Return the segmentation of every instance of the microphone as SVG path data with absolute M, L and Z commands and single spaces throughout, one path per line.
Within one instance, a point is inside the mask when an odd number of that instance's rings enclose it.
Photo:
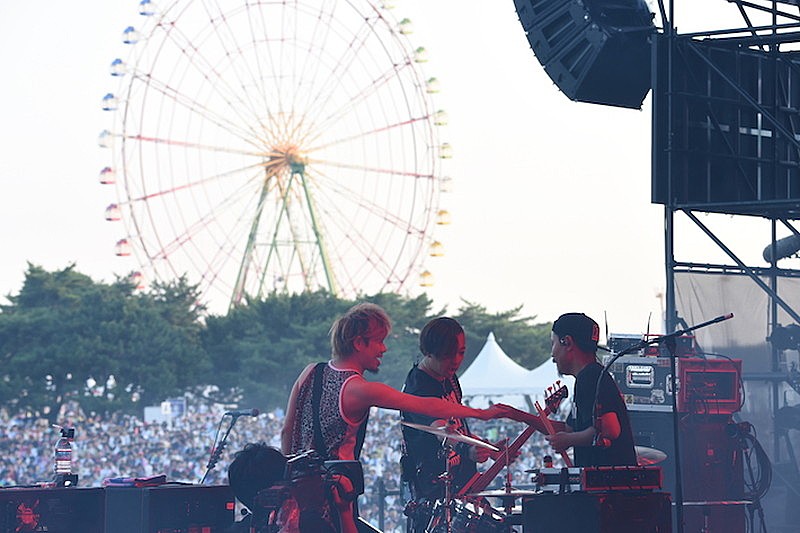
M 728 320 L 734 317 L 734 313 L 731 312 L 724 315 L 719 316 L 710 321 L 712 324 L 717 323 Z
M 225 412 L 223 416 L 230 416 L 234 417 L 247 416 L 257 417 L 260 413 L 259 409 L 253 408 L 252 409 L 248 409 L 229 411 Z

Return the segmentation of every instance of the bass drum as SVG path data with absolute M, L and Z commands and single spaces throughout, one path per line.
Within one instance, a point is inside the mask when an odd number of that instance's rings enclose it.
M 507 533 L 508 529 L 502 516 L 496 512 L 488 512 L 470 503 L 458 500 L 454 500 L 451 504 L 451 525 L 450 532 L 455 533 Z M 448 530 L 446 520 L 445 506 L 440 502 L 436 502 L 426 533 L 447 533 Z

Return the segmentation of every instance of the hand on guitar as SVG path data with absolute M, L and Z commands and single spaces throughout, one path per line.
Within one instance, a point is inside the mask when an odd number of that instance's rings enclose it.
M 564 451 L 573 446 L 572 438 L 573 433 L 564 431 L 565 427 L 562 427 L 562 429 L 558 430 L 554 434 L 545 436 L 545 438 L 550 445 L 554 449 L 558 452 Z M 562 426 L 564 426 L 562 421 Z
M 562 385 L 559 380 L 555 385 L 548 388 L 547 393 L 544 399 L 545 404 L 544 413 L 545 416 L 552 414 L 557 410 L 561 401 L 568 396 L 568 392 L 567 387 Z M 547 434 L 548 432 L 545 421 L 543 422 L 540 414 L 534 414 L 512 408 L 513 410 L 507 417 L 516 421 L 528 424 L 538 431 Z M 563 431 L 565 427 L 564 422 L 554 421 L 549 421 L 556 431 Z
M 478 463 L 482 463 L 491 458 L 495 460 L 502 455 L 505 450 L 507 444 L 506 439 L 493 443 L 494 446 L 500 449 L 500 451 L 496 452 L 486 448 L 476 447 L 471 447 L 469 453 L 470 459 Z M 509 461 L 512 462 L 520 456 L 520 451 L 512 449 L 509 455 Z

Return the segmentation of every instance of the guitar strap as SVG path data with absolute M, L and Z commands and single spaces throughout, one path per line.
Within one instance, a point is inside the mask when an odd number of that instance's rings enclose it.
M 324 367 L 328 364 L 325 362 L 319 362 L 315 367 L 312 394 L 313 427 L 314 433 L 314 448 L 324 461 L 328 459 L 328 451 L 322 435 L 320 419 L 320 408 L 323 376 Z

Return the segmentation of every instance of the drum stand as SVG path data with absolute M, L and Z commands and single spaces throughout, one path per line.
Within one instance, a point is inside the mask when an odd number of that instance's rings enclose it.
M 444 454 L 445 464 L 445 472 L 438 477 L 444 484 L 444 497 L 443 504 L 445 528 L 445 533 L 452 533 L 452 476 L 450 472 L 450 457 L 454 449 L 449 439 L 445 438 L 442 443 L 442 449 Z M 426 533 L 442 533 L 439 528 L 440 522 L 440 517 L 437 513 L 434 507 L 431 519 L 426 529 Z
M 505 461 L 506 479 L 504 488 L 507 493 L 511 493 L 512 489 L 512 473 L 510 469 L 510 460 L 509 453 L 505 453 Z M 515 500 L 512 498 L 504 498 L 504 510 L 507 517 L 512 515 Z M 509 440 L 507 437 L 505 440 L 505 449 L 508 450 Z

